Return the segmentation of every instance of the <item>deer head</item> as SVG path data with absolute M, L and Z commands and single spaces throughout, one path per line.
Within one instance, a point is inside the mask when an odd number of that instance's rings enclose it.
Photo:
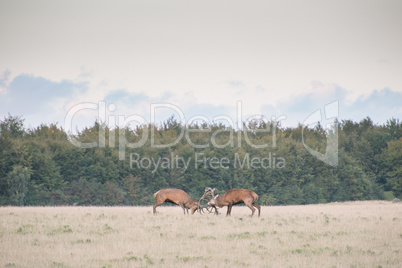
M 218 198 L 219 194 L 215 196 L 216 197 L 211 198 L 209 202 L 206 204 L 209 206 L 215 206 L 216 204 L 216 199 Z
M 210 214 L 212 211 L 212 209 L 210 209 L 210 205 L 209 204 L 211 201 L 212 199 L 213 201 L 215 197 L 214 194 L 215 188 L 207 187 L 206 187 L 204 191 L 204 195 L 201 198 L 198 203 L 199 209 L 200 214 L 202 212 L 205 207 Z M 209 205 L 203 206 L 201 205 L 201 201 L 205 201 L 209 203 L 207 204 Z M 210 197 L 210 200 L 208 201 L 207 198 Z

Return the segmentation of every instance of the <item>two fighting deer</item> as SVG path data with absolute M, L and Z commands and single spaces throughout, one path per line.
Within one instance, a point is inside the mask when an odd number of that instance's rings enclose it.
M 260 216 L 261 207 L 257 204 L 258 196 L 255 192 L 245 189 L 233 189 L 229 190 L 224 194 L 214 196 L 215 188 L 206 187 L 204 194 L 199 201 L 191 197 L 185 192 L 179 189 L 163 189 L 155 193 L 154 196 L 156 202 L 153 206 L 153 213 L 156 214 L 156 207 L 165 202 L 173 203 L 180 206 L 183 210 L 184 214 L 190 209 L 192 215 L 198 210 L 201 213 L 205 207 L 210 213 L 215 208 L 215 214 L 218 214 L 217 207 L 222 208 L 223 206 L 227 206 L 227 216 L 231 215 L 232 206 L 238 204 L 243 203 L 252 210 L 251 218 L 254 214 L 257 207 L 258 211 L 258 216 Z M 201 201 L 206 200 L 207 197 L 211 197 L 206 206 L 200 206 Z

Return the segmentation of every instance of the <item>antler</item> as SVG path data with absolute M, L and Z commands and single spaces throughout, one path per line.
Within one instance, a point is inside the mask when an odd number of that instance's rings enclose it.
M 214 191 L 217 189 L 213 188 L 213 189 L 210 187 L 206 187 L 204 193 L 204 194 L 201 198 L 198 203 L 199 203 L 199 211 L 200 213 L 204 211 L 203 210 L 205 207 L 209 213 L 212 213 L 212 208 L 211 208 L 208 206 L 201 206 L 201 201 L 206 201 L 208 202 L 213 199 L 214 199 Z M 205 200 L 207 199 L 205 198 L 210 197 L 210 200 Z M 215 207 L 215 211 L 216 213 L 216 209 Z
M 214 191 L 217 189 L 213 188 L 213 189 L 210 187 L 206 187 L 205 190 L 204 194 L 202 198 L 199 200 L 203 200 L 207 197 L 210 196 L 212 200 L 214 197 Z

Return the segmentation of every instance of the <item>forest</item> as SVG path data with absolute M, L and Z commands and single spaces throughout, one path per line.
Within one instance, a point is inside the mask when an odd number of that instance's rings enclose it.
M 245 188 L 255 191 L 259 196 L 259 203 L 264 205 L 312 204 L 356 200 L 391 200 L 395 197 L 402 198 L 402 124 L 398 119 L 392 118 L 382 125 L 377 125 L 368 117 L 358 122 L 347 120 L 338 121 L 333 129 L 325 130 L 319 124 L 313 128 L 302 127 L 284 128 L 275 122 L 251 121 L 240 130 L 221 124 L 194 124 L 190 126 L 181 125 L 173 116 L 159 125 L 144 125 L 132 127 L 110 129 L 107 125 L 98 122 L 71 135 L 56 124 L 43 125 L 28 129 L 24 127 L 24 119 L 19 116 L 7 115 L 0 123 L 0 205 L 31 206 L 91 205 L 98 206 L 137 206 L 154 204 L 153 193 L 163 188 L 177 188 L 182 189 L 197 199 L 201 197 L 205 187 L 215 187 L 218 194 L 233 188 Z M 338 158 L 336 165 L 327 164 L 315 157 L 306 150 L 305 145 L 322 154 L 326 152 L 328 137 L 332 135 L 337 137 Z

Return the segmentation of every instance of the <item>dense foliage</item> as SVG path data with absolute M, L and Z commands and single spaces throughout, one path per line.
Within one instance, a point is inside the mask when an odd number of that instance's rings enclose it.
M 219 194 L 231 188 L 247 188 L 255 191 L 260 196 L 259 203 L 267 205 L 304 204 L 351 200 L 388 199 L 402 196 L 402 124 L 396 119 L 390 119 L 385 125 L 375 125 L 369 117 L 359 122 L 346 121 L 338 122 L 338 127 L 328 132 L 320 126 L 310 129 L 299 126 L 295 128 L 282 128 L 274 123 L 251 122 L 241 131 L 220 124 L 183 126 L 172 117 L 160 126 L 146 125 L 131 129 L 110 129 L 105 125 L 97 123 L 70 137 L 62 128 L 54 124 L 40 126 L 33 129 L 25 129 L 22 118 L 9 115 L 0 122 L 0 205 L 148 205 L 153 203 L 153 193 L 162 188 L 170 187 L 183 189 L 196 198 L 201 196 L 206 186 L 216 187 Z M 319 152 L 325 153 L 328 135 L 338 135 L 339 160 L 336 167 L 326 164 L 310 154 L 302 144 L 302 134 L 306 145 Z M 81 142 L 81 148 L 72 144 L 71 140 Z M 96 146 L 90 146 L 94 141 Z

